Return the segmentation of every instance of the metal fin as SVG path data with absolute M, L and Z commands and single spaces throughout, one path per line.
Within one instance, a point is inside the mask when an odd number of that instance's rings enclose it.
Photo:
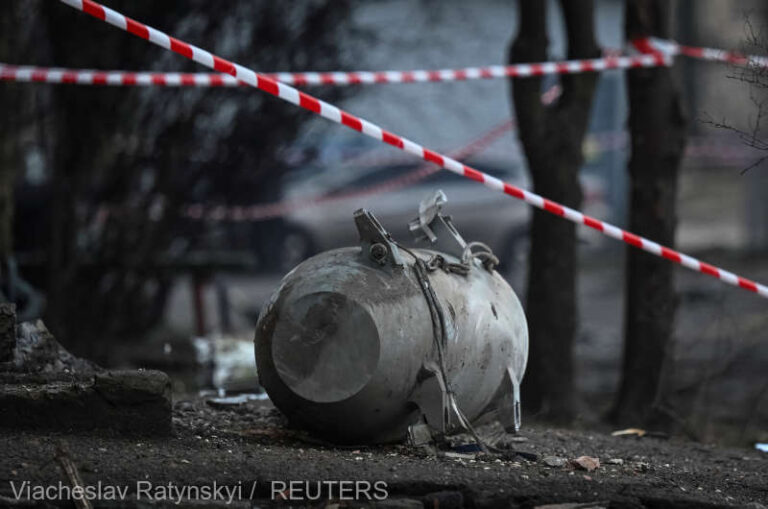
M 354 220 L 359 233 L 360 241 L 364 256 L 367 256 L 380 265 L 384 265 L 389 264 L 394 267 L 401 268 L 404 266 L 404 262 L 396 244 L 392 239 L 390 235 L 383 227 L 372 213 L 364 209 L 359 209 L 354 212 Z
M 450 428 L 451 423 L 449 397 L 447 390 L 444 384 L 437 365 L 430 362 L 424 364 L 420 373 L 422 380 L 412 394 L 410 400 L 418 406 L 429 426 L 441 433 L 446 433 Z
M 520 388 L 517 375 L 516 376 L 512 367 L 508 367 L 502 382 L 503 390 L 503 395 L 501 400 L 498 405 L 497 412 L 498 419 L 507 432 L 519 432 L 521 425 L 521 411 Z

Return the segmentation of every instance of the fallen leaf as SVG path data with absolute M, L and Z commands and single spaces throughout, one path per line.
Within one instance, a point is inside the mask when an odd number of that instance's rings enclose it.
M 586 456 L 581 456 L 570 461 L 576 468 L 584 470 L 590 472 L 599 468 L 600 464 L 599 458 L 592 457 Z
M 612 436 L 633 436 L 642 437 L 646 434 L 646 430 L 637 428 L 626 428 L 628 429 L 618 430 L 611 433 Z

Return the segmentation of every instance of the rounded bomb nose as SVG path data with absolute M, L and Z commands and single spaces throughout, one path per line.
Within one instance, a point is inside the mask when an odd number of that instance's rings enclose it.
M 379 361 L 380 345 L 378 330 L 369 312 L 357 302 L 341 294 L 332 292 L 317 292 L 306 295 L 286 304 L 282 311 L 284 315 L 275 328 L 272 340 L 272 354 L 276 371 L 284 383 L 297 395 L 307 400 L 318 403 L 331 403 L 341 401 L 357 394 L 373 377 Z

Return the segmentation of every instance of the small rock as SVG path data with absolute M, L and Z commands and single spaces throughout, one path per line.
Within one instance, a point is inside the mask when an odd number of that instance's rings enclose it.
M 650 465 L 647 463 L 643 462 L 639 462 L 635 464 L 635 469 L 641 472 L 646 472 L 650 470 Z
M 554 468 L 561 468 L 566 466 L 568 462 L 565 458 L 554 456 L 547 456 L 542 459 L 542 461 L 545 465 Z
M 581 456 L 570 461 L 576 468 L 588 471 L 589 472 L 593 471 L 600 467 L 600 463 L 599 458 L 592 457 L 586 456 Z
M 624 464 L 624 460 L 620 458 L 612 458 L 607 460 L 607 464 L 616 465 L 622 465 Z

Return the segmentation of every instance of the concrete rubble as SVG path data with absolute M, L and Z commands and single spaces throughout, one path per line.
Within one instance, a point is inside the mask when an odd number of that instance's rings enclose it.
M 15 311 L 11 305 L 3 304 L 0 308 L 0 406 L 0 427 L 27 430 L 96 431 L 135 435 L 167 435 L 171 433 L 171 382 L 166 374 L 158 371 L 108 371 L 86 360 L 73 356 L 57 341 L 40 320 L 16 325 Z

